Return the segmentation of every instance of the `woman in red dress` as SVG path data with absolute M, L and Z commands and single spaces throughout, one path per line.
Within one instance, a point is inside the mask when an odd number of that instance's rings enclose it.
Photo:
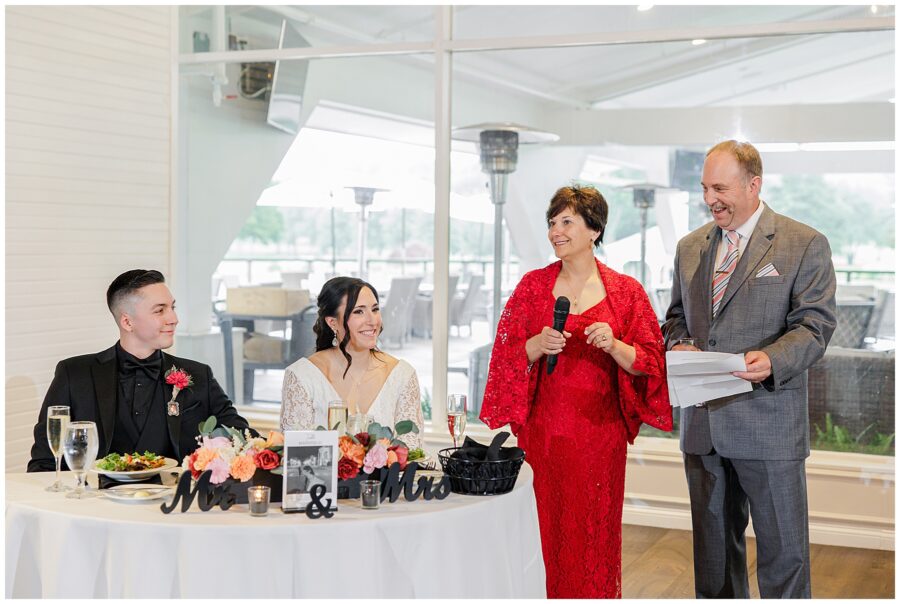
M 559 262 L 525 274 L 504 308 L 497 330 L 480 418 L 493 429 L 509 423 L 534 472 L 534 483 L 547 579 L 547 595 L 551 598 L 621 598 L 621 528 L 627 443 L 633 443 L 642 422 L 671 432 L 672 418 L 665 379 L 664 346 L 656 316 L 641 285 L 635 279 L 615 272 L 595 259 L 592 249 L 601 242 L 608 215 L 606 200 L 592 187 L 563 187 L 556 192 L 547 211 L 548 236 Z M 570 311 L 563 333 L 553 330 L 553 308 L 558 296 L 570 299 Z M 557 366 L 551 375 L 546 374 L 546 357 L 557 353 Z

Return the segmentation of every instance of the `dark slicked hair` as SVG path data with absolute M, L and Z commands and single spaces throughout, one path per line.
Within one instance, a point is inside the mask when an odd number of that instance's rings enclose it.
M 146 286 L 158 283 L 165 283 L 165 279 L 162 273 L 156 270 L 138 269 L 134 269 L 121 274 L 113 280 L 107 291 L 107 304 L 111 313 L 118 319 L 117 309 L 120 309 L 127 298 L 135 295 L 138 290 Z
M 598 231 L 599 235 L 594 242 L 595 247 L 599 246 L 603 238 L 608 218 L 608 205 L 602 194 L 595 188 L 591 186 L 580 186 L 574 185 L 559 188 L 552 198 L 546 213 L 546 218 L 548 225 L 552 218 L 564 210 L 569 209 L 582 217 L 588 227 L 592 230 Z

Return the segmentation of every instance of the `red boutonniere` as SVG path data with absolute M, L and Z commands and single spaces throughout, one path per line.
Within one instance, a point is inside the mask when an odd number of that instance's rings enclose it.
M 192 376 L 182 369 L 179 369 L 173 365 L 165 374 L 165 382 L 173 386 L 173 390 L 171 399 L 167 405 L 167 414 L 170 416 L 177 416 L 181 413 L 179 403 L 175 400 L 180 391 L 188 387 L 193 385 Z

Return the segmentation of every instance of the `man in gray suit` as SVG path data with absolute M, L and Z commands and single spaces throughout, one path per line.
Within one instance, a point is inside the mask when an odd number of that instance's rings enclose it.
M 744 354 L 747 370 L 733 375 L 752 382 L 752 392 L 717 399 L 682 411 L 680 440 L 690 494 L 693 531 L 696 597 L 749 598 L 744 532 L 752 515 L 757 544 L 759 590 L 762 598 L 811 598 L 805 460 L 810 451 L 806 370 L 822 356 L 836 326 L 835 277 L 828 239 L 810 227 L 776 213 L 759 199 L 762 182 L 762 164 L 758 151 L 748 143 L 724 141 L 707 152 L 702 178 L 703 196 L 714 220 L 684 237 L 677 246 L 672 301 L 663 330 L 670 350 L 701 350 Z M 694 346 L 678 342 L 692 337 Z

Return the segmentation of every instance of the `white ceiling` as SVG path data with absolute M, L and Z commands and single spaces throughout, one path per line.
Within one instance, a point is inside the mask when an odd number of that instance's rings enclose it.
M 775 105 L 888 101 L 894 97 L 894 31 L 865 32 L 712 40 L 697 46 L 688 41 L 545 49 L 463 52 L 455 54 L 456 76 L 560 105 L 585 109 Z M 459 6 L 454 8 L 454 38 L 462 39 L 670 30 L 681 28 L 723 28 L 805 21 L 843 20 L 893 15 L 893 6 L 880 5 L 873 14 L 870 5 L 849 6 L 656 6 L 642 13 L 633 6 Z M 232 33 L 250 40 L 249 48 L 271 48 L 274 32 L 285 17 L 315 46 L 426 41 L 433 35 L 434 9 L 430 6 L 296 6 L 252 7 L 228 6 L 227 13 Z

